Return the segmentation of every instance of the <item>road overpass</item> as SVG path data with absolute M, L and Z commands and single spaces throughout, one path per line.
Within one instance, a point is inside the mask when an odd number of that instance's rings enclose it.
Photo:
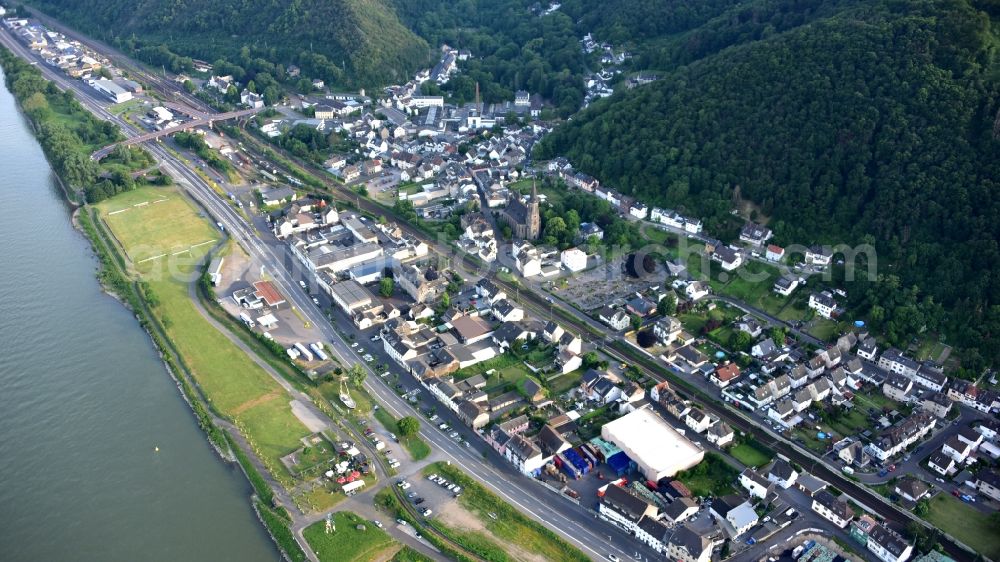
M 206 114 L 188 107 L 177 104 L 168 104 L 173 109 L 191 115 L 194 119 L 179 125 L 131 137 L 123 141 L 106 146 L 94 152 L 91 156 L 92 160 L 99 161 L 111 153 L 116 147 L 140 144 L 150 141 L 178 132 L 202 126 L 211 126 L 213 122 L 248 116 L 258 112 L 263 108 L 257 108 L 214 114 Z

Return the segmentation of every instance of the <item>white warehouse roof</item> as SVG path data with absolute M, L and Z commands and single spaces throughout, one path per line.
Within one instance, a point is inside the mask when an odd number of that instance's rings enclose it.
M 655 482 L 664 477 L 672 477 L 679 471 L 688 469 L 700 463 L 704 456 L 704 451 L 698 447 L 672 427 L 653 411 L 647 408 L 642 408 L 604 425 L 601 432 L 602 438 L 613 443 L 623 450 L 637 464 L 639 469 L 647 479 Z

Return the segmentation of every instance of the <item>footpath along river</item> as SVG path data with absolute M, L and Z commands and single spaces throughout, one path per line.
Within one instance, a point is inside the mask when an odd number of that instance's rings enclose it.
M 0 559 L 6 562 L 275 561 L 280 556 L 254 515 L 248 497 L 251 489 L 239 469 L 225 464 L 215 455 L 136 319 L 119 303 L 102 292 L 95 276 L 96 262 L 87 240 L 71 226 L 71 215 L 43 153 L 6 87 L 0 72 Z

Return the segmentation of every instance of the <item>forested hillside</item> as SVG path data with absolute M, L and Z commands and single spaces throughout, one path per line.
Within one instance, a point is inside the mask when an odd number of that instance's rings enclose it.
M 1000 163 L 997 37 L 989 15 L 967 0 L 855 1 L 762 0 L 727 10 L 722 0 L 708 3 L 672 28 L 653 27 L 635 42 L 644 56 L 662 56 L 663 79 L 596 103 L 549 136 L 537 149 L 540 158 L 562 154 L 603 181 L 658 205 L 685 209 L 708 218 L 709 229 L 730 226 L 729 212 L 738 198 L 756 203 L 761 217 L 768 217 L 780 243 L 875 243 L 880 277 L 855 283 L 849 291 L 854 305 L 899 343 L 923 330 L 944 330 L 992 360 L 1000 359 L 1000 279 L 994 272 L 1000 256 Z M 605 3 L 626 27 L 632 16 L 626 1 Z M 613 32 L 620 27 L 613 22 L 603 30 Z
M 175 54 L 213 62 L 221 57 L 241 65 L 258 58 L 276 64 L 277 69 L 294 62 L 312 77 L 343 86 L 368 86 L 405 82 L 417 69 L 430 63 L 431 48 L 401 23 L 387 0 L 217 0 L 210 2 L 193 0 L 32 0 L 32 4 L 96 37 L 146 51 L 146 58 L 151 59 L 156 53 L 153 49 L 162 44 Z M 185 64 L 184 59 L 171 59 L 163 63 Z
M 432 45 L 446 43 L 457 48 L 470 50 L 474 58 L 461 63 L 462 72 L 451 80 L 443 89 L 458 101 L 473 101 L 475 83 L 479 83 L 484 102 L 512 101 L 515 90 L 524 89 L 544 97 L 565 117 L 579 109 L 584 98 L 583 77 L 586 66 L 579 42 L 580 36 L 572 19 L 560 11 L 541 17 L 532 14 L 529 8 L 535 1 L 519 0 L 393 0 L 401 19 Z

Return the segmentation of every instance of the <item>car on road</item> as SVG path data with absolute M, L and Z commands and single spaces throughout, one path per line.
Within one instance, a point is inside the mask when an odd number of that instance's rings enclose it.
M 613 562 L 620 562 L 620 558 L 613 554 L 608 554 L 608 559 Z
M 398 438 L 397 437 L 394 433 L 390 432 L 388 432 L 388 436 L 393 440 L 398 442 Z
M 935 480 L 939 483 L 944 484 L 945 482 L 942 478 L 938 477 Z

